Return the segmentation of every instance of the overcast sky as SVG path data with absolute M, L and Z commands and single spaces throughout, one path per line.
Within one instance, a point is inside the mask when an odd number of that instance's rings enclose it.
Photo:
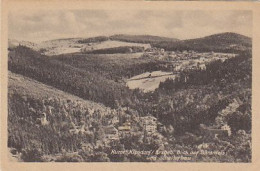
M 83 37 L 89 37 L 101 35 L 126 34 L 146 34 L 184 39 L 196 38 L 206 36 L 212 34 L 224 32 L 236 32 L 251 37 L 252 31 L 252 15 L 251 11 L 242 11 L 238 10 L 230 11 L 164 11 L 158 10 L 154 11 L 144 10 L 80 10 L 55 10 L 27 11 L 14 11 L 9 13 L 9 38 L 12 39 L 33 41 L 36 42 L 46 40 L 62 38 Z

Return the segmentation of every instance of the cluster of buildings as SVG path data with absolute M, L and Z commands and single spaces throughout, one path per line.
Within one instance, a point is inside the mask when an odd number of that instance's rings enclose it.
M 142 57 L 145 58 L 151 58 L 164 61 L 167 61 L 167 64 L 165 64 L 165 67 L 170 68 L 174 71 L 177 72 L 185 70 L 193 70 L 198 69 L 205 70 L 206 68 L 206 64 L 207 64 L 213 61 L 220 60 L 223 62 L 227 59 L 231 58 L 236 56 L 236 54 L 228 53 L 223 53 L 207 52 L 201 53 L 193 51 L 187 51 L 187 50 L 180 52 L 182 51 L 165 51 L 164 49 L 154 48 L 149 48 L 151 49 L 146 49 Z
M 144 134 L 152 136 L 153 134 L 157 134 L 160 129 L 160 124 L 155 117 L 148 115 L 149 116 L 140 117 L 135 121 L 134 122 L 138 121 L 138 124 L 134 124 L 133 121 L 131 122 L 128 120 L 120 124 L 118 121 L 116 124 L 109 125 L 104 127 L 105 137 L 107 141 L 112 141 L 121 139 L 119 138 L 130 134 L 136 129 L 137 125 L 141 126 L 141 129 L 143 133 Z
M 147 140 L 152 138 L 154 136 L 159 136 L 163 137 L 159 132 L 160 124 L 155 117 L 149 115 L 149 116 L 140 117 L 135 121 L 131 120 L 131 122 L 129 121 L 128 120 L 122 123 L 118 122 L 114 124 L 103 126 L 104 134 L 104 138 L 102 141 L 98 140 L 95 144 L 82 142 L 81 147 L 83 149 L 88 151 L 92 151 L 96 148 L 98 148 L 104 146 L 109 145 L 109 143 L 115 143 L 125 136 L 131 135 L 132 134 L 136 134 L 136 128 L 139 127 L 138 130 L 138 134 L 142 134 L 141 139 L 146 138 Z M 84 131 L 84 126 L 75 126 L 71 131 L 71 133 L 74 133 L 74 131 Z M 138 124 L 132 122 L 135 122 L 138 121 Z
M 217 138 L 220 136 L 231 136 L 231 129 L 227 122 L 226 121 L 225 117 L 235 112 L 240 105 L 244 103 L 238 98 L 234 98 L 224 109 L 219 111 L 218 114 L 218 115 L 215 120 L 215 125 L 211 126 L 207 126 L 203 124 L 200 125 L 200 129 L 202 133 L 204 136 L 204 140 L 208 140 L 210 141 L 212 139 Z
M 205 124 L 200 124 L 200 130 L 204 137 L 204 141 L 211 141 L 212 139 L 219 138 L 220 136 L 224 137 L 222 136 L 231 136 L 231 130 L 230 126 L 226 124 L 220 127 L 221 128 L 216 128 L 204 125 Z

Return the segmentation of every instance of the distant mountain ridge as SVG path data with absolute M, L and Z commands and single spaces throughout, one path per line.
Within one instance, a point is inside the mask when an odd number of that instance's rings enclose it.
M 181 50 L 210 51 L 216 51 L 229 52 L 240 51 L 251 50 L 252 46 L 252 38 L 239 34 L 230 32 L 226 32 L 224 33 L 214 34 L 200 38 L 181 40 L 173 38 L 162 37 L 158 36 L 146 35 L 136 35 L 118 34 L 110 36 L 99 36 L 87 38 L 74 38 L 58 39 L 46 41 L 37 44 L 27 41 L 18 41 L 13 39 L 9 39 L 8 44 L 9 48 L 13 48 L 19 45 L 22 45 L 33 49 L 37 51 L 44 50 L 48 50 L 44 54 L 55 55 L 56 53 L 55 48 L 58 54 L 65 53 L 69 53 L 80 52 L 82 48 L 88 46 L 91 50 L 91 46 L 104 42 L 115 41 L 121 42 L 150 44 L 151 46 L 165 49 L 166 50 Z
M 172 42 L 166 42 L 154 43 L 153 46 L 161 48 L 163 48 L 166 50 L 186 50 L 207 51 L 214 51 L 231 52 L 240 51 L 251 50 L 252 46 L 252 39 L 249 37 L 240 34 L 229 32 L 224 32 L 226 33 L 221 33 L 203 37 L 202 38 L 190 39 L 180 41 Z
M 224 33 L 216 34 L 208 36 L 201 38 L 185 40 L 184 42 L 189 43 L 193 43 L 195 42 L 207 44 L 210 43 L 210 44 L 217 43 L 232 44 L 242 44 L 246 46 L 251 46 L 252 44 L 252 39 L 249 37 L 240 34 L 229 32 Z
M 159 36 L 147 35 L 132 35 L 122 34 L 118 34 L 116 35 L 110 36 L 109 38 L 113 40 L 125 41 L 129 42 L 142 43 L 149 43 L 158 42 L 167 41 L 172 42 L 179 41 L 179 39 L 173 38 L 163 37 Z
M 247 36 L 244 36 L 244 35 L 232 32 L 223 32 L 225 33 L 220 33 L 207 36 L 203 37 L 206 38 L 213 38 L 211 39 L 218 38 L 231 39 L 235 40 L 233 39 L 239 39 L 237 38 L 243 39 L 249 41 L 251 40 L 251 38 Z

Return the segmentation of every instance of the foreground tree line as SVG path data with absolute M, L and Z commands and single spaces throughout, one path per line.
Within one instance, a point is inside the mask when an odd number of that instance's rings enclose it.
M 234 119 L 236 126 L 230 123 L 232 130 L 232 135 L 229 137 L 222 137 L 215 139 L 205 139 L 202 132 L 197 131 L 187 131 L 180 133 L 180 129 L 185 129 L 185 122 L 191 124 L 185 119 L 180 118 L 179 122 L 167 124 L 161 119 L 165 126 L 164 130 L 159 134 L 155 134 L 147 137 L 143 132 L 143 128 L 135 118 L 140 118 L 139 114 L 132 110 L 127 111 L 120 115 L 119 124 L 127 118 L 131 119 L 133 132 L 129 134 L 122 135 L 118 141 L 112 141 L 108 143 L 105 137 L 104 129 L 108 122 L 115 116 L 119 114 L 120 109 L 115 111 L 111 109 L 92 106 L 87 105 L 79 101 L 70 100 L 48 95 L 41 96 L 37 95 L 22 94 L 18 84 L 17 89 L 13 89 L 9 94 L 8 139 L 8 146 L 16 151 L 22 160 L 30 162 L 39 161 L 81 162 L 86 161 L 90 162 L 105 161 L 170 161 L 160 154 L 154 154 L 150 156 L 136 155 L 118 155 L 110 153 L 113 150 L 159 150 L 173 151 L 177 154 L 179 150 L 188 152 L 197 151 L 203 152 L 205 150 L 219 152 L 225 152 L 225 155 L 213 154 L 206 155 L 201 153 L 197 156 L 192 156 L 191 161 L 199 161 L 246 162 L 250 161 L 251 156 L 250 152 L 251 142 L 250 130 L 243 131 L 241 125 Z M 214 121 L 217 123 L 221 122 L 232 121 L 232 116 Z M 246 106 L 240 106 L 241 114 Z M 189 117 L 185 115 L 176 117 Z M 238 111 L 233 114 L 237 115 Z M 250 128 L 244 127 L 245 130 Z M 184 127 L 180 128 L 181 124 Z

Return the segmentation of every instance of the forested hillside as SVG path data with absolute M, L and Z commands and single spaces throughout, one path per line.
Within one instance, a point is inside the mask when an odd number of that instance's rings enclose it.
M 128 92 L 126 88 L 112 80 L 109 80 L 102 76 L 94 72 L 90 72 L 65 64 L 54 59 L 49 58 L 34 51 L 26 47 L 20 46 L 16 48 L 16 49 L 9 53 L 8 69 L 13 72 L 32 78 L 45 84 L 50 85 L 59 89 L 65 91 L 83 98 L 97 102 L 101 102 L 108 106 L 115 107 L 115 99 L 123 99 L 127 100 L 127 96 Z
M 128 79 L 134 76 L 148 71 L 149 72 L 159 70 L 165 70 L 164 64 L 167 62 L 150 58 L 144 59 L 145 58 L 140 58 L 141 54 L 137 55 L 131 54 L 85 54 L 81 55 L 75 54 L 70 55 L 61 55 L 53 57 L 55 59 L 61 62 L 74 67 L 85 71 L 97 73 L 101 75 L 106 78 L 119 82 L 125 79 Z
M 101 49 L 95 50 L 93 50 L 85 52 L 85 53 L 96 54 L 109 54 L 124 53 L 131 53 L 142 52 L 144 51 L 144 47 L 132 46 L 120 46 L 122 47 L 108 48 Z
M 110 39 L 108 38 L 110 37 L 103 36 L 99 36 L 97 37 L 93 37 L 85 39 L 80 40 L 77 42 L 82 43 L 93 43 L 102 42 Z
M 116 40 L 128 42 L 141 43 L 150 43 L 167 42 L 173 42 L 178 41 L 178 39 L 172 38 L 162 37 L 158 36 L 146 35 L 129 35 L 123 34 L 120 34 L 111 36 L 110 37 L 111 40 Z
M 176 141 L 180 143 L 195 144 L 201 141 L 200 136 L 204 136 L 200 129 L 200 125 L 203 124 L 210 127 L 219 128 L 221 125 L 226 124 L 230 126 L 232 138 L 239 137 L 246 140 L 240 147 L 234 139 L 221 139 L 235 146 L 241 151 L 236 154 L 236 158 L 250 160 L 251 156 L 250 147 L 251 142 L 250 133 L 251 135 L 252 121 L 251 107 L 252 94 L 251 90 L 252 84 L 252 57 L 250 52 L 248 53 L 242 53 L 237 57 L 223 62 L 217 61 L 208 65 L 206 70 L 200 70 L 189 72 L 183 71 L 176 80 L 170 80 L 161 83 L 159 88 L 153 93 L 144 94 L 142 95 L 138 91 L 138 102 L 133 108 L 142 113 L 150 113 L 157 117 L 166 127 L 170 128 L 170 126 L 174 127 L 174 133 L 166 135 L 169 136 L 173 135 Z M 192 135 L 186 135 L 186 133 L 192 133 Z M 242 135 L 240 131 L 244 131 Z M 211 139 L 213 143 L 215 141 Z
M 164 48 L 166 50 L 193 50 L 203 52 L 209 51 L 222 52 L 238 52 L 247 50 L 252 48 L 252 42 L 251 38 L 239 34 L 233 33 L 220 33 L 222 34 L 217 34 L 201 38 L 185 40 L 173 42 L 163 42 L 153 43 L 152 45 L 156 47 Z
M 123 105 L 127 104 L 131 96 L 132 92 L 122 84 L 118 82 L 125 78 L 129 78 L 134 75 L 142 73 L 146 71 L 152 71 L 164 68 L 160 64 L 165 63 L 150 59 L 146 60 L 142 59 L 137 59 L 117 58 L 117 60 L 106 59 L 106 56 L 92 56 L 62 55 L 52 58 L 40 54 L 24 46 L 19 46 L 13 50 L 9 54 L 8 66 L 10 71 L 32 78 L 45 84 L 49 85 L 78 96 L 85 99 L 103 103 L 108 106 L 113 107 L 119 104 Z
M 144 100 L 140 109 L 147 109 L 146 113 L 153 113 L 163 120 L 165 123 L 174 125 L 177 130 L 177 125 L 181 126 L 177 132 L 182 134 L 186 130 L 191 131 L 201 123 L 211 124 L 217 116 L 217 113 L 234 99 L 239 98 L 244 107 L 243 112 L 249 114 L 246 120 L 247 124 L 244 128 L 244 130 L 251 131 L 251 97 L 252 75 L 251 77 L 252 69 L 252 60 L 251 53 L 244 53 L 237 57 L 224 62 L 218 61 L 209 64 L 206 70 L 200 70 L 187 72 L 187 71 L 182 72 L 176 80 L 169 79 L 159 85 L 161 86 L 153 93 L 148 95 L 138 96 Z M 186 124 L 180 124 L 183 120 Z M 152 102 L 148 108 L 149 102 Z
M 46 85 L 31 79 L 9 72 L 8 97 L 8 147 L 14 149 L 19 153 L 22 160 L 31 162 L 40 161 L 94 161 L 104 161 L 109 160 L 106 153 L 102 153 L 100 148 L 103 148 L 105 143 L 103 127 L 105 123 L 109 123 L 114 116 L 118 114 L 116 111 L 106 107 L 104 105 L 85 100 Z M 87 144 L 93 151 L 86 151 L 82 145 Z
M 145 35 L 135 35 L 119 34 L 115 34 L 117 35 L 107 36 L 102 36 L 92 37 L 84 39 L 77 41 L 80 43 L 93 43 L 102 42 L 108 40 L 115 40 L 125 42 L 142 43 L 152 43 L 166 41 L 178 41 L 178 39 L 172 38 L 163 37 L 159 36 Z

